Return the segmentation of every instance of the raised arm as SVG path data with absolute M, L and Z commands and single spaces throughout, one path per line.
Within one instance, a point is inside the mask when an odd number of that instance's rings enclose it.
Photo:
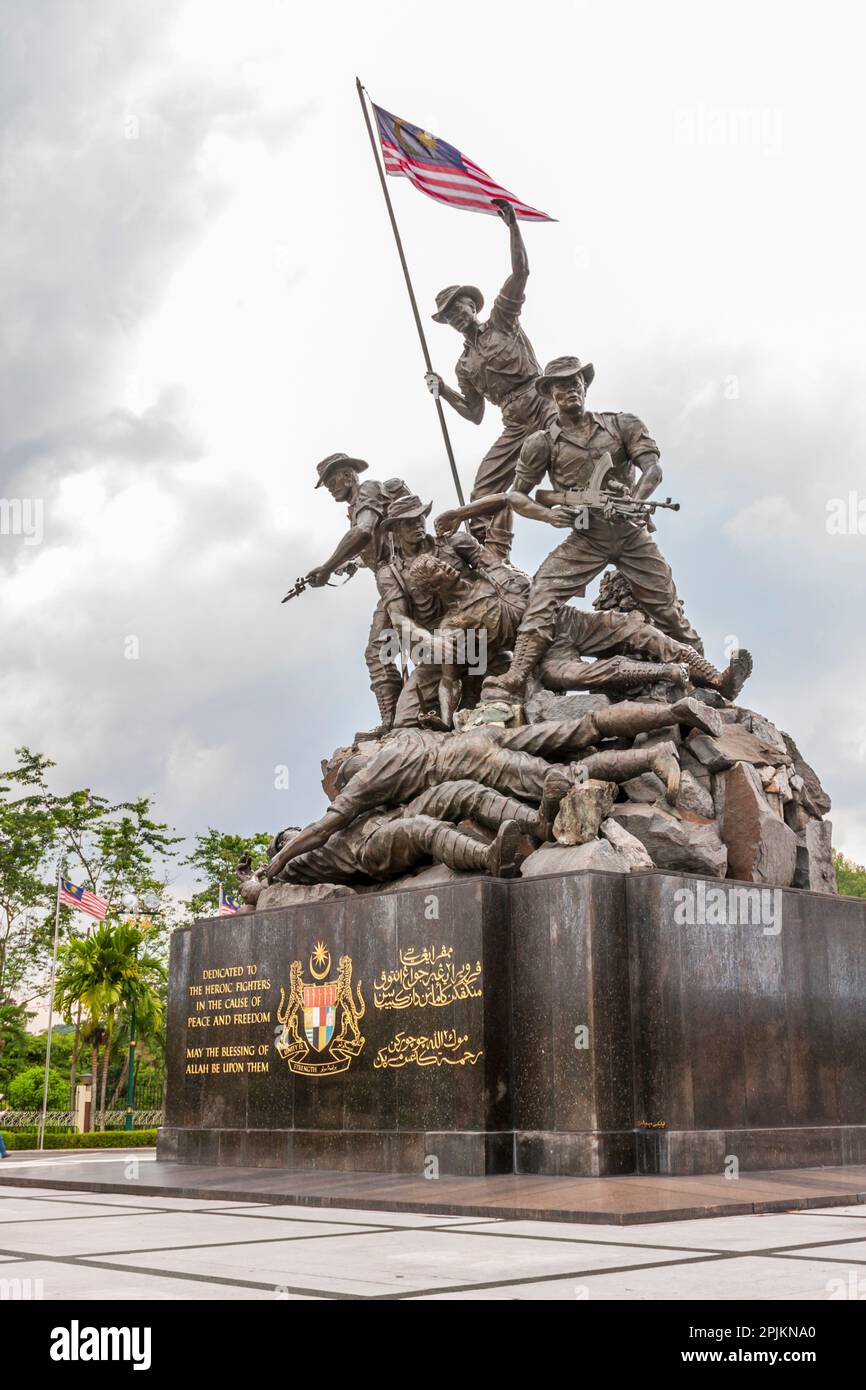
M 509 228 L 512 272 L 504 283 L 500 292 L 501 296 L 522 302 L 529 276 L 529 265 L 526 247 L 512 204 L 504 199 L 492 199 L 499 215 Z

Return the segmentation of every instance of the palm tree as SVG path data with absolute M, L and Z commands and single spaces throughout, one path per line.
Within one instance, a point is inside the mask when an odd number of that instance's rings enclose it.
M 150 924 L 104 922 L 88 936 L 73 938 L 60 949 L 56 989 L 57 1006 L 68 1022 L 79 1006 L 84 1015 L 86 1035 L 91 1044 L 93 1101 L 91 1127 L 96 1106 L 100 1047 L 103 1051 L 99 1111 L 105 1112 L 108 1070 L 113 1033 L 120 1009 L 140 1010 L 146 1020 L 162 1008 L 158 987 L 165 977 L 165 968 L 157 957 L 140 949 L 152 931 Z

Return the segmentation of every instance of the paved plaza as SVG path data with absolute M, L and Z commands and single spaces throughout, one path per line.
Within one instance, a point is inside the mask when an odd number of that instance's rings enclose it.
M 5 1298 L 191 1300 L 390 1299 L 447 1300 L 828 1300 L 866 1298 L 866 1204 L 629 1225 L 496 1219 L 216 1200 L 14 1185 L 11 1179 L 47 1180 L 69 1168 L 68 1156 L 20 1154 L 0 1164 L 0 1287 Z M 124 1156 L 132 1181 L 146 1185 L 155 1161 L 151 1153 Z M 94 1180 L 120 1162 L 117 1157 L 98 1153 L 81 1157 Z

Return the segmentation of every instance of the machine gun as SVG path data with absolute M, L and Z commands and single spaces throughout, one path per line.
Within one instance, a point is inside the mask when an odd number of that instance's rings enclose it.
M 608 521 L 623 520 L 654 530 L 652 515 L 658 509 L 680 510 L 680 505 L 669 498 L 663 500 L 633 499 L 625 485 L 609 478 L 613 465 L 610 453 L 604 453 L 595 465 L 587 488 L 578 490 L 536 490 L 535 499 L 541 506 L 560 508 L 571 516 L 576 529 L 585 529 L 590 511 L 598 512 Z
M 300 576 L 292 587 L 281 601 L 283 603 L 301 595 L 310 587 L 309 576 Z M 334 571 L 335 574 L 344 575 L 343 584 L 347 583 L 357 571 L 359 566 L 352 562 L 345 565 Z M 326 582 L 326 587 L 342 587 L 333 583 L 330 580 Z
M 587 489 L 560 492 L 554 491 L 536 490 L 535 497 L 540 504 L 549 507 L 556 507 L 569 513 L 576 522 L 581 515 L 590 511 L 600 512 L 606 520 L 627 520 L 636 525 L 644 525 L 658 508 L 680 511 L 680 504 L 668 498 L 661 500 L 635 500 L 626 493 Z

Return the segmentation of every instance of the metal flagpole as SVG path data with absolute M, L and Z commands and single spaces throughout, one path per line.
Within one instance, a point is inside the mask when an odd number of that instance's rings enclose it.
M 51 1047 L 57 958 L 58 948 L 60 901 L 60 890 L 62 871 L 62 861 L 58 863 L 56 897 L 55 924 L 51 976 L 44 1086 L 42 1112 L 40 1120 L 38 1150 L 43 1151 L 48 1098 Z
M 395 239 L 426 366 L 428 372 L 432 372 L 433 368 L 401 239 L 387 185 L 386 175 L 382 166 L 376 140 L 364 95 L 366 90 L 360 80 L 356 77 L 356 85 L 388 213 Z M 447 455 L 460 505 L 466 505 L 440 398 L 436 397 L 435 402 Z

